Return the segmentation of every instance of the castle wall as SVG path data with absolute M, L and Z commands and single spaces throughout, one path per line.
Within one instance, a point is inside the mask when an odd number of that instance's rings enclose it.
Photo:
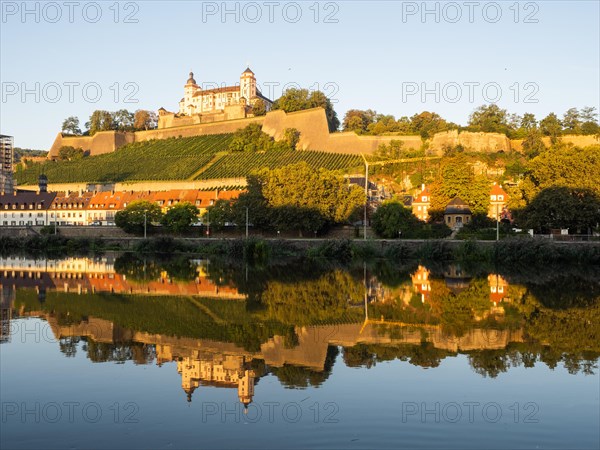
M 600 145 L 600 137 L 593 135 L 566 135 L 561 137 L 561 140 L 565 143 L 572 144 L 579 147 L 584 147 L 594 145 Z M 523 139 L 514 139 L 510 141 L 512 149 L 521 152 L 522 148 Z M 551 146 L 550 145 L 550 138 L 545 136 L 542 140 L 547 147 Z
M 96 133 L 92 136 L 63 136 L 60 132 L 57 136 L 53 144 L 48 153 L 48 158 L 57 158 L 61 147 L 66 146 L 71 146 L 77 148 L 81 148 L 85 151 L 89 151 L 92 156 L 113 152 L 124 145 L 135 142 L 135 133 L 129 132 L 104 131 Z
M 464 147 L 466 151 L 477 152 L 487 152 L 510 151 L 511 147 L 511 142 L 506 135 L 499 133 L 469 132 L 464 131 L 459 133 L 458 130 L 451 130 L 449 131 L 436 133 L 431 140 L 429 149 L 438 155 L 442 155 L 445 147 L 453 147 L 460 145 Z
M 325 112 L 323 108 L 317 108 L 290 113 L 279 110 L 272 111 L 261 117 L 245 117 L 245 112 L 235 105 L 227 108 L 223 113 L 176 117 L 172 113 L 162 114 L 159 119 L 161 125 L 158 129 L 126 133 L 111 131 L 97 133 L 93 136 L 64 137 L 59 133 L 48 154 L 49 158 L 57 157 L 60 147 L 68 145 L 90 151 L 92 156 L 112 152 L 129 143 L 158 139 L 232 133 L 252 123 L 261 124 L 264 132 L 278 140 L 282 138 L 286 128 L 294 128 L 300 131 L 299 149 L 351 154 L 373 154 L 381 144 L 388 144 L 394 140 L 403 141 L 405 149 L 414 150 L 421 148 L 423 141 L 419 135 L 401 136 L 360 136 L 353 132 L 343 132 L 329 133 Z M 461 132 L 452 130 L 435 134 L 429 142 L 429 152 L 442 156 L 444 148 L 462 145 L 467 151 L 478 152 L 491 152 L 516 150 L 521 152 L 522 140 L 509 140 L 503 133 Z M 600 143 L 600 139 L 594 136 L 567 135 L 562 137 L 563 142 L 571 143 L 578 146 L 586 146 Z M 222 120 L 230 117 L 241 117 L 233 120 Z M 544 142 L 549 146 L 549 139 L 544 137 Z

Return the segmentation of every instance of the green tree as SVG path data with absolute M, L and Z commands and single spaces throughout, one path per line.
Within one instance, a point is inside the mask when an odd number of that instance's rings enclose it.
M 146 222 L 147 227 L 155 223 L 160 223 L 162 216 L 161 208 L 155 203 L 143 200 L 131 202 L 124 210 L 118 211 L 115 215 L 115 224 L 126 232 L 129 233 L 142 233 L 144 229 L 144 223 Z
M 118 131 L 132 131 L 135 129 L 134 124 L 135 117 L 134 113 L 132 113 L 125 109 L 122 109 L 117 111 L 112 114 L 112 119 L 113 127 L 110 129 L 114 129 Z
M 286 128 L 284 131 L 282 140 L 281 141 L 285 146 L 295 150 L 300 139 L 300 131 L 294 128 Z
M 155 112 L 147 110 L 137 109 L 134 114 L 133 125 L 134 130 L 143 130 L 156 129 L 158 122 L 158 118 Z
M 577 108 L 571 108 L 567 110 L 563 116 L 562 124 L 564 129 L 565 134 L 581 134 L 581 124 L 582 126 L 581 116 Z
M 365 111 L 356 109 L 352 109 L 347 111 L 344 117 L 343 122 L 343 131 L 354 131 L 360 134 L 366 133 L 368 129 L 369 125 L 373 123 L 377 115 L 375 111 L 369 109 Z
M 522 117 L 520 126 L 526 130 L 531 130 L 537 128 L 537 121 L 534 114 L 530 113 L 525 113 Z
M 553 228 L 568 229 L 572 232 L 583 233 L 596 228 L 600 222 L 600 197 L 597 193 L 587 189 L 573 189 L 565 187 L 551 187 L 543 190 L 532 200 L 518 216 L 518 223 L 527 228 L 532 228 L 537 231 L 546 232 Z
M 262 116 L 266 115 L 266 111 L 267 112 L 265 103 L 262 99 L 258 98 L 254 101 L 254 102 L 252 106 L 252 113 L 256 116 Z
M 317 210 L 329 223 L 343 223 L 348 220 L 356 210 L 364 204 L 364 191 L 357 186 L 350 186 L 344 178 L 324 169 L 314 170 L 305 162 L 299 163 L 272 170 L 265 170 L 260 175 L 262 179 L 262 193 L 270 207 L 278 207 L 291 206 L 308 210 Z
M 376 153 L 377 157 L 384 159 L 399 159 L 403 157 L 403 152 L 404 142 L 397 140 L 393 140 L 388 144 L 380 144 Z
M 465 156 L 460 154 L 457 156 L 448 158 L 443 161 L 435 181 L 430 185 L 431 201 L 430 216 L 435 220 L 440 219 L 447 204 L 455 197 L 459 197 L 467 203 L 474 214 L 481 213 L 487 213 L 490 199 L 489 195 L 490 189 L 490 184 L 486 177 L 479 175 L 475 175 Z
M 292 88 L 285 91 L 283 95 L 273 103 L 273 110 L 280 109 L 288 113 L 307 109 L 320 107 L 325 109 L 329 130 L 331 133 L 339 129 L 340 123 L 331 101 L 322 91 L 316 91 L 310 92 L 306 89 L 300 89 Z
M 596 107 L 583 107 L 580 112 L 580 116 L 582 121 L 581 130 L 583 134 L 588 135 L 600 134 L 600 126 L 598 123 L 596 118 L 598 115 L 596 112 Z
M 600 146 L 594 145 L 582 149 L 577 147 L 563 146 L 550 148 L 529 162 L 527 172 L 521 186 L 524 199 L 529 202 L 542 190 L 553 187 L 563 187 L 589 189 L 600 194 Z
M 177 204 L 172 207 L 162 216 L 161 224 L 174 233 L 181 233 L 190 227 L 190 226 L 198 221 L 199 211 L 197 207 L 188 202 L 183 202 Z
M 110 112 L 103 110 L 95 110 L 90 117 L 89 121 L 85 125 L 88 130 L 89 135 L 92 136 L 96 133 L 100 131 L 108 131 L 114 129 L 113 116 Z
M 274 141 L 270 136 L 263 132 L 260 124 L 253 123 L 246 126 L 246 127 L 235 132 L 229 146 L 229 151 L 240 152 L 246 151 L 249 152 L 266 151 L 272 149 L 274 145 Z
M 524 155 L 529 158 L 533 158 L 537 156 L 541 153 L 546 149 L 545 145 L 542 139 L 541 133 L 537 127 L 528 130 L 526 135 L 522 143 L 522 148 Z
M 207 223 L 210 219 L 210 225 L 213 229 L 218 230 L 224 228 L 226 224 L 235 221 L 231 201 L 221 199 L 216 201 L 214 205 L 207 208 L 207 210 L 202 217 L 203 223 Z
M 436 113 L 427 111 L 421 112 L 423 113 L 413 115 L 410 120 L 412 131 L 421 135 L 422 138 L 427 139 L 431 137 L 438 132 L 444 131 L 450 128 L 449 124 L 440 116 Z
M 414 216 L 410 210 L 397 201 L 387 201 L 377 208 L 372 217 L 372 226 L 377 235 L 383 238 L 391 239 L 401 237 L 401 233 L 405 234 L 409 230 L 419 226 L 418 219 Z
M 75 148 L 72 146 L 63 146 L 59 149 L 58 156 L 58 160 L 65 160 L 72 161 L 82 159 L 86 155 L 85 151 L 81 148 Z
M 66 134 L 73 135 L 81 135 L 80 123 L 78 117 L 74 116 L 71 116 L 63 121 L 62 128 L 62 132 Z
M 488 132 L 492 132 L 508 134 L 510 130 L 508 120 L 509 118 L 506 110 L 502 109 L 494 103 L 490 105 L 483 105 L 477 108 L 469 117 L 469 126 L 478 131 Z
M 562 133 L 562 123 L 554 113 L 550 113 L 550 114 L 540 121 L 540 129 L 543 135 L 550 137 L 551 143 L 554 146 L 557 142 Z

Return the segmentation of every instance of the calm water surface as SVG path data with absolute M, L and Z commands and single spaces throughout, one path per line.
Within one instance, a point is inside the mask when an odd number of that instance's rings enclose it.
M 498 448 L 599 448 L 600 277 L 592 268 L 553 268 L 540 273 L 523 268 L 502 271 L 487 267 L 409 263 L 400 265 L 381 261 L 341 268 L 328 262 L 286 262 L 263 267 L 248 267 L 234 262 L 143 258 L 130 255 L 40 261 L 23 257 L 0 258 L 2 332 L 0 348 L 1 448 L 12 448 Z

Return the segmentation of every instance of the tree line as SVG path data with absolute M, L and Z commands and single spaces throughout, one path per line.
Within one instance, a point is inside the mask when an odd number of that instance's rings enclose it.
M 62 126 L 62 132 L 67 135 L 76 136 L 91 136 L 100 131 L 138 131 L 156 129 L 158 124 L 158 117 L 155 112 L 141 109 L 131 112 L 125 109 L 122 109 L 117 111 L 111 112 L 104 110 L 95 110 L 85 124 L 85 131 L 81 131 L 79 118 L 75 116 L 71 116 L 64 120 Z
M 467 126 L 461 126 L 455 123 L 447 121 L 438 114 L 434 112 L 425 111 L 410 117 L 406 116 L 397 119 L 392 115 L 380 114 L 373 110 L 350 109 L 345 115 L 342 124 L 344 131 L 354 131 L 359 134 L 370 135 L 383 135 L 387 134 L 406 135 L 418 134 L 425 138 L 430 138 L 436 133 L 455 129 L 462 131 L 502 133 L 513 139 L 537 140 L 536 137 L 550 137 L 553 143 L 559 136 L 568 134 L 585 135 L 591 135 L 600 134 L 600 126 L 597 120 L 598 115 L 595 107 L 571 108 L 564 113 L 561 120 L 554 112 L 539 120 L 531 113 L 526 113 L 521 116 L 517 114 L 511 113 L 495 104 L 478 106 L 469 117 Z

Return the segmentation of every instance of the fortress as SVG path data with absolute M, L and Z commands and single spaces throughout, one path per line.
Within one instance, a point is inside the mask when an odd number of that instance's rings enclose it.
M 179 102 L 179 110 L 176 114 L 161 107 L 158 111 L 158 129 L 130 132 L 108 131 L 98 132 L 92 136 L 64 136 L 59 133 L 48 153 L 48 158 L 53 159 L 57 157 L 61 147 L 66 146 L 81 148 L 92 156 L 113 152 L 124 145 L 156 139 L 232 133 L 252 123 L 260 123 L 264 132 L 277 140 L 282 138 L 286 129 L 295 128 L 300 132 L 299 149 L 348 154 L 372 154 L 383 144 L 388 144 L 394 140 L 402 142 L 406 150 L 418 150 L 427 142 L 429 154 L 442 155 L 445 148 L 461 145 L 468 151 L 489 152 L 521 150 L 522 140 L 510 140 L 505 134 L 495 133 L 449 131 L 438 133 L 426 142 L 418 135 L 405 135 L 365 136 L 350 132 L 329 132 L 325 109 L 317 108 L 290 113 L 280 110 L 272 110 L 273 101 L 265 97 L 258 88 L 254 72 L 248 68 L 241 74 L 239 85 L 203 89 L 197 84 L 192 71 L 184 87 L 184 95 Z M 562 141 L 581 146 L 593 145 L 600 142 L 597 136 L 564 136 Z M 254 115 L 255 109 L 261 103 L 266 115 Z

